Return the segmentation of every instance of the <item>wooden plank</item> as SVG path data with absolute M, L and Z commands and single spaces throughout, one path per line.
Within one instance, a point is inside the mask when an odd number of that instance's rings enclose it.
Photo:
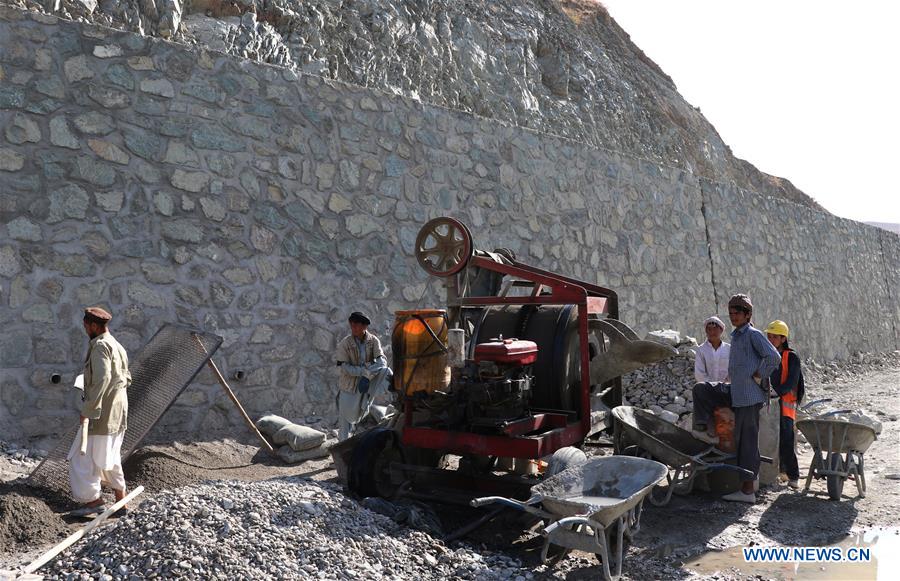
M 47 551 L 22 570 L 26 574 L 31 574 L 50 561 L 63 551 L 75 543 L 102 523 L 111 515 L 129 502 L 143 492 L 144 486 L 139 486 L 130 493 L 95 518 L 83 528 L 77 531 Z

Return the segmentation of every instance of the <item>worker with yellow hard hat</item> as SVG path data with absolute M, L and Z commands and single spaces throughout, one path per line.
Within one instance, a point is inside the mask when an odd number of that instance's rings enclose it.
M 771 388 L 780 396 L 781 410 L 779 452 L 781 467 L 787 476 L 789 486 L 794 489 L 799 489 L 799 469 L 795 449 L 795 440 L 794 423 L 796 419 L 796 410 L 803 397 L 805 389 L 799 356 L 788 346 L 789 328 L 785 321 L 775 320 L 766 327 L 765 331 L 770 342 L 778 351 L 781 356 L 781 363 L 771 376 Z

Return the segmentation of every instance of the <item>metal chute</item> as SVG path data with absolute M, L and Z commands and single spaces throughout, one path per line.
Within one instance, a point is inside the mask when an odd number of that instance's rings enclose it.
M 620 321 L 615 319 L 591 321 L 591 327 L 600 331 L 609 339 L 609 345 L 607 349 L 593 358 L 590 365 L 592 384 L 601 384 L 631 372 L 666 359 L 678 353 L 674 348 L 652 341 L 640 340 L 634 331 Z

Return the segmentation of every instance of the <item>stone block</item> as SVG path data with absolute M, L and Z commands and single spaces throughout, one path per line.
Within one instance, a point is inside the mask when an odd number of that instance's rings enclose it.
M 95 192 L 94 196 L 98 206 L 105 211 L 110 212 L 118 212 L 121 210 L 124 199 L 124 193 L 120 191 L 113 191 L 111 192 Z
M 171 98 L 174 97 L 174 87 L 170 81 L 164 78 L 158 78 L 154 79 L 145 79 L 140 82 L 140 90 L 147 93 L 167 98 Z
M 88 144 L 91 150 L 103 159 L 112 162 L 123 165 L 127 165 L 130 159 L 128 154 L 116 145 L 107 141 L 96 139 L 89 139 Z
M 169 192 L 159 191 L 154 194 L 153 201 L 154 205 L 159 213 L 165 216 L 172 216 L 174 212 L 174 201 L 171 194 Z
M 255 328 L 250 340 L 249 340 L 251 344 L 266 344 L 270 343 L 273 337 L 273 328 L 266 324 L 261 324 Z
M 353 237 L 362 237 L 382 229 L 382 225 L 372 217 L 364 214 L 355 214 L 347 217 L 345 221 L 347 230 Z
M 87 192 L 79 186 L 74 184 L 68 184 L 54 191 L 50 195 L 50 204 L 49 215 L 47 219 L 48 223 L 56 223 L 68 218 L 77 219 L 84 219 L 90 202 Z
M 198 307 L 206 305 L 207 301 L 202 292 L 199 288 L 191 286 L 179 286 L 176 290 L 176 297 L 180 300 L 192 306 Z
M 130 91 L 134 89 L 134 76 L 124 65 L 116 63 L 108 67 L 104 75 L 105 79 L 115 85 Z
M 243 268 L 231 268 L 226 270 L 222 274 L 227 280 L 233 284 L 238 286 L 250 284 L 253 282 L 254 278 L 252 273 L 249 269 Z
M 21 170 L 24 166 L 25 160 L 24 156 L 11 149 L 5 148 L 0 148 L 0 170 L 11 172 Z
M 134 70 L 145 71 L 155 70 L 155 65 L 151 57 L 147 56 L 134 56 L 127 59 L 128 66 Z
M 64 70 L 66 77 L 70 83 L 72 83 L 87 79 L 93 78 L 94 72 L 91 70 L 87 56 L 83 55 L 80 55 L 67 59 L 64 64 Z
M 318 190 L 328 190 L 333 186 L 333 182 L 336 171 L 336 169 L 334 165 L 330 163 L 321 163 L 316 166 L 316 170 L 315 174 L 318 180 Z
M 171 220 L 162 223 L 161 230 L 163 236 L 177 241 L 198 243 L 203 239 L 203 230 L 193 222 L 186 220 Z
M 149 282 L 160 284 L 167 284 L 175 282 L 176 278 L 176 272 L 174 268 L 170 266 L 151 262 L 146 262 L 141 265 L 142 271 Z
M 0 109 L 12 109 L 25 107 L 26 102 L 25 91 L 19 87 L 9 86 L 0 86 Z M 2 80 L 2 76 L 0 76 L 0 80 Z
M 62 295 L 64 290 L 63 283 L 56 277 L 42 281 L 37 287 L 36 294 L 39 296 L 46 299 L 51 303 L 56 303 Z
M 200 167 L 198 154 L 184 143 L 173 140 L 169 142 L 165 157 L 163 162 L 179 165 L 185 165 L 193 167 Z
M 76 129 L 83 134 L 88 135 L 105 135 L 111 133 L 115 127 L 114 121 L 110 116 L 94 111 L 81 114 L 75 117 L 74 122 Z
M 117 171 L 107 164 L 98 161 L 90 157 L 84 156 L 80 156 L 76 158 L 70 175 L 74 178 L 83 180 L 93 185 L 107 187 L 112 185 L 116 182 L 117 176 Z
M 214 306 L 218 308 L 228 308 L 234 300 L 235 294 L 228 286 L 216 281 L 210 282 L 210 296 Z
M 215 150 L 229 152 L 240 152 L 245 150 L 245 146 L 243 140 L 227 132 L 226 130 L 212 126 L 204 126 L 191 131 L 191 143 L 196 147 L 203 149 Z
M 157 291 L 139 282 L 130 282 L 128 286 L 128 297 L 138 303 L 150 307 L 159 308 L 163 308 L 167 306 L 167 302 L 163 295 Z
M 99 58 L 111 58 L 124 55 L 122 48 L 117 45 L 111 44 L 109 45 L 95 45 L 93 49 L 93 55 Z
M 32 357 L 33 349 L 30 331 L 24 330 L 14 330 L 7 332 L 0 334 L 0 367 L 6 368 L 21 367 L 25 367 L 29 365 Z
M 25 114 L 18 113 L 13 116 L 11 123 L 6 127 L 5 134 L 7 141 L 14 144 L 19 145 L 26 143 L 36 143 L 40 141 L 42 137 L 42 133 L 38 124 Z
M 201 209 L 203 213 L 208 219 L 218 222 L 224 221 L 226 214 L 225 209 L 221 202 L 212 198 L 202 197 L 200 200 Z
M 27 322 L 51 324 L 55 322 L 55 316 L 49 304 L 39 304 L 37 305 L 33 305 L 25 309 L 22 313 L 22 319 Z
M 86 277 L 95 274 L 96 269 L 95 266 L 88 256 L 82 254 L 68 255 L 60 254 L 54 256 L 49 265 L 52 270 L 56 270 L 68 276 L 77 277 Z
M 104 87 L 92 85 L 88 90 L 88 95 L 94 101 L 105 108 L 110 109 L 119 109 L 127 107 L 131 104 L 131 99 L 127 94 L 120 91 Z
M 126 148 L 136 155 L 150 161 L 160 161 L 162 158 L 162 152 L 164 143 L 162 138 L 149 131 L 138 129 L 129 129 L 124 132 L 124 140 Z
M 177 168 L 173 173 L 170 179 L 173 186 L 188 192 L 201 192 L 207 188 L 209 181 L 209 175 L 204 172 L 188 172 Z
M 10 237 L 17 240 L 36 242 L 42 240 L 42 235 L 40 226 L 29 219 L 25 217 L 20 217 L 10 221 L 7 225 L 7 231 Z

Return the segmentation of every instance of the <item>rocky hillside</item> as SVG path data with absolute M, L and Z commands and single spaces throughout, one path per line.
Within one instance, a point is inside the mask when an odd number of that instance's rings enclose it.
M 13 5 L 199 45 L 223 52 L 419 98 L 424 101 L 512 123 L 689 170 L 697 174 L 819 208 L 815 202 L 784 179 L 770 176 L 735 156 L 702 114 L 679 95 L 673 81 L 631 41 L 600 4 L 592 0 L 25 0 L 0 0 L 0 4 Z

